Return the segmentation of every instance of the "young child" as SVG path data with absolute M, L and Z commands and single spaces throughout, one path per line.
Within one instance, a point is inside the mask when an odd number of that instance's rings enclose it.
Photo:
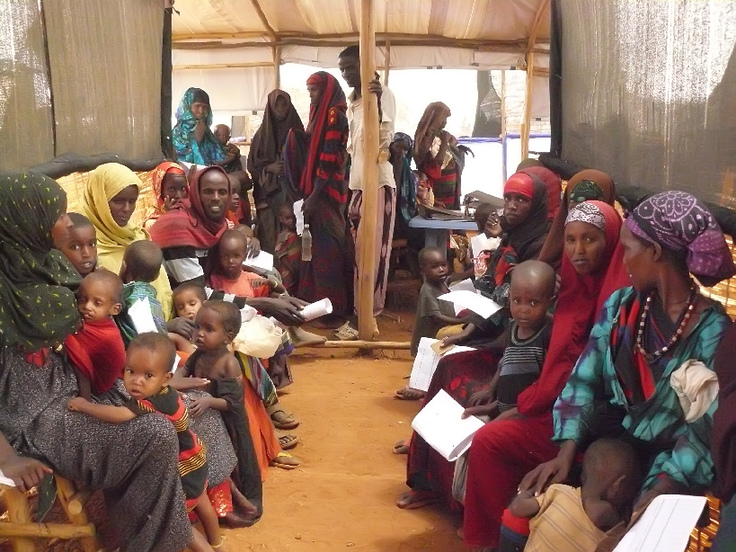
M 243 170 L 240 162 L 241 152 L 237 145 L 230 143 L 231 131 L 227 125 L 219 124 L 215 126 L 214 134 L 217 140 L 223 147 L 226 153 L 226 159 L 216 163 L 220 165 L 229 173 Z
M 176 390 L 169 385 L 172 375 L 171 370 L 176 353 L 173 345 L 166 336 L 156 333 L 146 333 L 135 337 L 128 347 L 123 379 L 125 387 L 132 399 L 123 406 L 115 406 L 92 403 L 80 396 L 69 401 L 69 408 L 92 416 L 108 423 L 123 423 L 137 417 L 153 413 L 161 413 L 170 420 L 176 429 L 179 442 L 179 469 L 188 511 L 194 511 L 203 525 L 207 539 L 194 530 L 194 540 L 188 547 L 193 551 L 213 551 L 213 546 L 220 549 L 222 542 L 217 516 L 206 494 L 208 467 L 205 449 L 197 437 L 189 428 L 189 416 L 186 406 Z
M 54 247 L 62 252 L 82 276 L 86 276 L 96 269 L 97 255 L 97 243 L 96 232 L 94 227 L 87 217 L 78 213 L 70 212 L 68 215 L 72 223 L 68 235 L 60 237 L 54 240 Z
M 123 283 L 117 275 L 102 269 L 90 273 L 83 279 L 77 293 L 78 309 L 83 321 L 81 328 L 65 340 L 66 351 L 75 369 L 78 381 L 80 396 L 89 399 L 92 393 L 99 394 L 108 391 L 122 374 L 125 361 L 125 349 L 119 330 L 112 317 L 118 314 L 122 308 Z
M 279 207 L 278 219 L 282 229 L 277 238 L 275 249 L 275 264 L 277 269 L 281 275 L 284 287 L 290 295 L 295 295 L 298 287 L 301 258 L 301 237 L 296 234 L 296 221 L 292 205 L 288 201 Z
M 209 285 L 216 291 L 221 291 L 241 297 L 269 297 L 278 287 L 278 283 L 243 270 L 243 262 L 247 259 L 248 244 L 247 237 L 238 230 L 233 229 L 224 231 L 218 244 L 217 266 L 209 278 Z
M 138 333 L 128 311 L 138 300 L 147 299 L 150 307 L 151 315 L 158 332 L 168 334 L 164 314 L 155 289 L 151 283 L 158 278 L 163 261 L 163 256 L 160 248 L 153 242 L 146 240 L 139 240 L 132 243 L 126 248 L 120 270 L 120 276 L 124 284 L 123 289 L 123 295 L 124 311 L 115 317 L 126 344 L 132 340 Z
M 239 331 L 242 322 L 239 309 L 232 303 L 221 301 L 205 301 L 196 315 L 197 329 L 195 335 L 197 349 L 189 358 L 184 366 L 177 369 L 173 385 L 180 390 L 198 387 L 212 396 L 193 399 L 191 403 L 191 414 L 196 417 L 209 408 L 219 410 L 230 435 L 238 458 L 236 469 L 232 476 L 236 486 L 262 514 L 262 483 L 252 437 L 248 426 L 244 406 L 242 369 L 235 356 L 229 349 L 230 344 Z M 208 383 L 202 388 L 201 383 Z
M 192 282 L 188 282 L 180 285 L 173 290 L 172 298 L 176 315 L 178 317 L 183 317 L 188 319 L 194 321 L 197 313 L 202 305 L 207 299 L 206 293 L 204 287 Z
M 437 300 L 439 296 L 449 292 L 446 282 L 449 272 L 445 250 L 433 247 L 426 247 L 421 250 L 418 257 L 420 269 L 424 282 L 420 289 L 415 321 L 411 344 L 411 355 L 416 357 L 419 342 L 422 337 L 435 337 L 438 331 L 444 326 L 464 323 L 467 319 L 456 316 L 451 302 Z
M 635 451 L 628 443 L 615 439 L 601 439 L 592 443 L 585 453 L 580 489 L 562 484 L 553 484 L 544 492 L 535 497 L 532 489 L 521 491 L 510 504 L 510 512 L 517 517 L 530 518 L 530 535 L 524 550 L 528 552 L 594 552 L 597 546 L 606 536 L 605 532 L 629 518 L 633 501 L 640 488 L 641 482 L 640 468 Z

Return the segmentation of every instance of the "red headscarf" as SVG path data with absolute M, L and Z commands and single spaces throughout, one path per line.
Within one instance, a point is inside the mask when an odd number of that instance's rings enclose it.
M 547 198 L 548 220 L 553 220 L 559 209 L 561 192 L 562 190 L 560 177 L 557 174 L 543 166 L 532 166 L 520 169 L 516 172 L 522 172 L 539 178 L 545 185 L 547 192 Z
M 65 341 L 66 350 L 69 358 L 79 371 L 89 379 L 94 393 L 99 394 L 108 391 L 114 384 L 117 378 L 122 377 L 126 356 L 125 349 L 120 331 L 114 321 L 110 317 L 97 322 L 85 322 L 79 332 L 69 335 Z
M 603 304 L 615 289 L 631 285 L 623 261 L 623 248 L 618 244 L 622 222 L 621 217 L 612 206 L 599 201 L 587 202 L 595 205 L 604 216 L 606 248 L 600 263 L 600 268 L 593 274 L 581 275 L 577 273 L 567 255 L 563 255 L 560 273 L 561 285 L 556 307 L 551 338 L 540 377 L 537 381 L 519 395 L 517 404 L 518 412 L 525 416 L 551 416 L 552 407 L 567 381 L 571 371 L 587 342 L 597 314 Z
M 188 208 L 171 210 L 163 214 L 153 225 L 150 230 L 151 239 L 162 248 L 190 246 L 200 249 L 209 249 L 217 244 L 221 235 L 229 226 L 225 218 L 218 222 L 211 221 L 205 214 L 200 195 L 200 182 L 203 175 L 209 171 L 218 171 L 227 177 L 227 173 L 220 166 L 208 166 L 194 173 L 190 178 L 189 201 Z M 232 193 L 228 178 L 228 195 Z
M 333 108 L 345 113 L 347 109 L 346 97 L 335 77 L 325 71 L 320 71 L 311 75 L 307 81 L 307 85 L 318 85 L 322 92 L 318 103 L 310 105 L 309 120 L 306 131 L 310 137 L 309 146 L 306 162 L 306 166 L 301 176 L 300 185 L 301 191 L 304 197 L 308 197 L 312 193 L 314 186 L 314 178 L 320 155 L 323 150 L 328 119 L 337 115 L 332 112 Z

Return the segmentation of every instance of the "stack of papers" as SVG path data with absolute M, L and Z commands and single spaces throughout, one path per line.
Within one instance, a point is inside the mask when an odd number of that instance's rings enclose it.
M 424 337 L 419 342 L 417 355 L 414 360 L 409 382 L 409 387 L 415 389 L 426 392 L 429 388 L 431 380 L 441 358 L 444 356 L 462 352 L 475 350 L 473 348 L 461 346 L 455 346 L 443 355 L 438 355 L 431 346 L 440 340 Z
M 293 208 L 295 216 L 296 227 L 296 231 L 297 235 L 302 236 L 305 222 L 304 219 L 303 209 L 304 199 L 296 201 L 293 205 Z
M 438 299 L 448 301 L 454 304 L 456 313 L 465 309 L 469 309 L 485 319 L 487 319 L 501 309 L 502 307 L 490 299 L 480 294 L 463 289 L 456 291 L 452 291 L 446 294 L 439 296 Z
M 449 461 L 453 462 L 468 450 L 472 442 L 472 437 L 485 423 L 473 416 L 464 419 L 460 418 L 465 409 L 443 390 L 438 393 L 417 415 L 412 422 L 412 428 L 434 449 Z
M 265 271 L 269 271 L 273 269 L 274 265 L 273 260 L 273 256 L 272 254 L 262 250 L 257 257 L 250 258 L 246 258 L 243 264 L 250 267 L 259 268 Z
M 501 239 L 498 237 L 486 237 L 485 233 L 483 231 L 477 235 L 472 237 L 470 241 L 472 256 L 477 257 L 483 251 L 493 251 L 500 245 Z

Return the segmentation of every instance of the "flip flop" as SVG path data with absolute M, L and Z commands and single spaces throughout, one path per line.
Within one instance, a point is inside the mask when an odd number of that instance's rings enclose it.
M 295 469 L 301 465 L 301 461 L 294 457 L 288 453 L 282 451 L 278 453 L 276 457 L 271 461 L 270 465 L 278 468 L 287 470 L 291 470 Z
M 294 429 L 299 426 L 300 422 L 294 418 L 294 416 L 286 413 L 283 409 L 277 408 L 269 410 L 270 417 L 275 428 L 282 430 L 287 430 Z
M 431 491 L 415 491 L 411 490 L 401 495 L 397 501 L 397 507 L 408 510 L 422 508 L 422 507 L 440 502 L 440 497 Z
M 424 399 L 426 395 L 426 393 L 422 391 L 418 390 L 405 386 L 395 391 L 394 398 L 402 400 L 409 400 L 414 401 Z
M 284 450 L 289 450 L 295 447 L 300 443 L 300 439 L 297 435 L 288 434 L 278 437 L 279 443 L 283 451 Z
M 339 340 L 344 341 L 357 340 L 359 336 L 359 332 L 351 326 L 349 322 L 345 322 L 344 324 L 334 331 L 333 335 Z
M 400 440 L 394 444 L 392 450 L 393 454 L 408 454 L 409 450 L 409 441 L 405 440 Z

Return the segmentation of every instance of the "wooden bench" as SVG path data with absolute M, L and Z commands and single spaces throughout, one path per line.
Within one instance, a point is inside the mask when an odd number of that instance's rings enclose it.
M 14 487 L 0 484 L 0 499 L 8 515 L 8 521 L 0 521 L 0 540 L 7 540 L 11 543 L 13 552 L 36 552 L 36 539 L 59 539 L 63 540 L 78 539 L 84 552 L 97 552 L 100 548 L 97 543 L 95 527 L 88 519 L 85 509 L 87 494 L 78 491 L 72 482 L 56 475 L 57 497 L 69 523 L 47 523 L 34 521 L 27 495 Z

